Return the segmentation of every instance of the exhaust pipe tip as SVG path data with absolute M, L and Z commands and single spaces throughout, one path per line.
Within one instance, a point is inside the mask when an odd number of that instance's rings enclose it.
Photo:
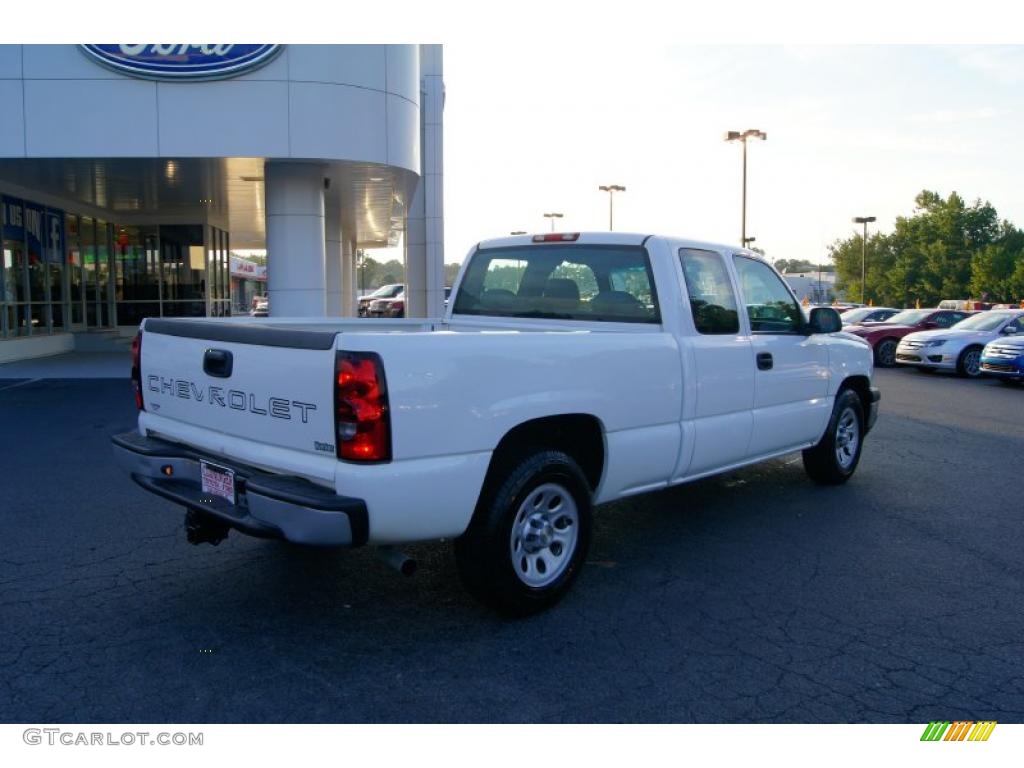
M 403 576 L 410 577 L 414 575 L 418 568 L 418 564 L 416 560 L 397 548 L 390 546 L 382 546 L 377 548 L 377 555 L 380 560 Z

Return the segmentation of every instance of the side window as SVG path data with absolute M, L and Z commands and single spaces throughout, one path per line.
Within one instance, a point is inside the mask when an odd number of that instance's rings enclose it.
M 939 328 L 947 328 L 954 324 L 966 316 L 959 313 L 942 312 L 936 315 L 933 320 Z
M 770 267 L 758 260 L 738 255 L 734 257 L 742 293 L 745 301 L 752 333 L 792 333 L 799 332 L 805 320 L 799 306 L 782 280 Z
M 1018 316 L 1017 318 L 1007 325 L 1007 328 L 1014 328 L 1017 334 L 1024 333 L 1024 316 Z
M 702 334 L 735 334 L 739 332 L 738 310 L 733 288 L 722 257 L 715 252 L 701 249 L 681 248 L 679 254 L 696 331 Z

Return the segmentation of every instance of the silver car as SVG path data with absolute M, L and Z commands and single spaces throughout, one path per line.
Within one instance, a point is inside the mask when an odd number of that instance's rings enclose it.
M 971 378 L 979 376 L 981 372 L 980 362 L 982 350 L 988 342 L 1006 336 L 1024 333 L 1024 310 L 1001 310 L 981 312 L 971 316 L 946 329 L 922 331 L 909 334 L 900 341 L 895 356 L 896 364 L 914 366 L 924 370 L 944 369 L 956 371 L 959 375 Z

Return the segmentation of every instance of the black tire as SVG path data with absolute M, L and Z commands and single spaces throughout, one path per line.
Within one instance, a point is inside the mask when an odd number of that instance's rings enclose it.
M 875 366 L 880 367 L 894 367 L 897 363 L 895 358 L 898 341 L 892 338 L 885 338 L 878 343 L 874 349 Z
M 538 450 L 519 457 L 504 474 L 487 483 L 468 530 L 453 543 L 460 578 L 469 593 L 485 604 L 508 616 L 521 617 L 542 611 L 556 604 L 568 591 L 583 565 L 590 542 L 592 510 L 591 490 L 580 468 L 570 456 L 559 451 Z
M 981 375 L 980 360 L 982 350 L 982 346 L 970 346 L 962 351 L 957 361 L 957 374 L 962 377 L 969 378 L 977 378 Z
M 815 483 L 827 485 L 838 485 L 846 482 L 855 472 L 862 452 L 864 433 L 864 414 L 861 400 L 855 392 L 845 388 L 837 395 L 832 413 L 824 435 L 817 445 L 803 451 L 803 461 L 806 472 Z M 849 448 L 851 439 L 855 442 L 851 451 Z

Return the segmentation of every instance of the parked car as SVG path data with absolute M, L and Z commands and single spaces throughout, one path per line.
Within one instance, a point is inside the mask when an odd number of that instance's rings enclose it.
M 376 318 L 389 318 L 404 317 L 405 301 L 404 290 L 391 298 L 381 298 L 375 299 L 369 303 L 366 312 L 366 316 Z
M 947 329 L 922 331 L 908 334 L 899 342 L 896 353 L 897 364 L 913 366 L 926 370 L 940 369 L 955 370 L 958 375 L 973 378 L 981 375 L 981 352 L 987 343 L 1005 336 L 1024 332 L 1024 310 L 991 310 L 972 315 Z
M 938 308 L 943 309 L 951 309 L 969 311 L 977 311 L 992 309 L 992 304 L 983 301 L 967 299 L 968 300 L 956 300 L 948 299 L 939 301 Z
M 372 317 L 384 317 L 393 318 L 405 316 L 405 297 L 403 292 L 392 298 L 388 299 L 377 299 L 372 302 L 367 310 L 367 316 Z M 443 309 L 447 310 L 451 287 L 445 287 Z
M 269 317 L 269 299 L 266 297 L 255 297 L 252 303 L 252 307 L 249 312 L 250 316 L 257 317 Z
M 1014 333 L 1008 333 L 999 338 L 992 340 L 983 348 L 980 360 L 981 364 L 981 372 L 986 375 L 996 377 L 1001 381 L 1008 384 L 1024 382 L 1024 334 L 1019 330 L 1020 322 L 1018 320 L 1018 330 Z
M 879 367 L 893 367 L 896 362 L 896 352 L 899 341 L 908 334 L 917 331 L 949 327 L 969 316 L 970 312 L 955 310 L 923 309 L 906 309 L 892 316 L 884 322 L 867 323 L 843 327 L 844 331 L 854 334 L 866 340 L 873 347 L 875 364 Z
M 848 309 L 840 313 L 841 318 L 844 326 L 849 325 L 853 325 L 868 322 L 882 322 L 901 311 L 895 308 L 881 307 L 861 307 Z
M 369 316 L 368 312 L 369 306 L 373 301 L 378 299 L 393 298 L 404 292 L 405 284 L 389 284 L 380 287 L 371 293 L 358 299 L 357 306 L 357 313 L 359 317 L 364 317 Z
M 805 315 L 783 278 L 764 260 L 733 247 L 644 234 L 598 232 L 549 234 L 482 241 L 467 255 L 445 317 L 402 324 L 385 333 L 361 320 L 272 318 L 258 326 L 229 319 L 145 319 L 131 349 L 137 428 L 113 438 L 114 452 L 124 471 L 141 487 L 185 508 L 189 541 L 217 543 L 232 529 L 313 546 L 381 546 L 381 557 L 403 569 L 408 561 L 395 546 L 423 540 L 452 539 L 458 572 L 470 593 L 502 612 L 520 616 L 546 609 L 563 597 L 586 562 L 594 506 L 677 485 L 798 451 L 812 481 L 838 486 L 853 476 L 878 412 L 879 398 L 867 346 L 844 332 L 832 308 L 815 308 Z

